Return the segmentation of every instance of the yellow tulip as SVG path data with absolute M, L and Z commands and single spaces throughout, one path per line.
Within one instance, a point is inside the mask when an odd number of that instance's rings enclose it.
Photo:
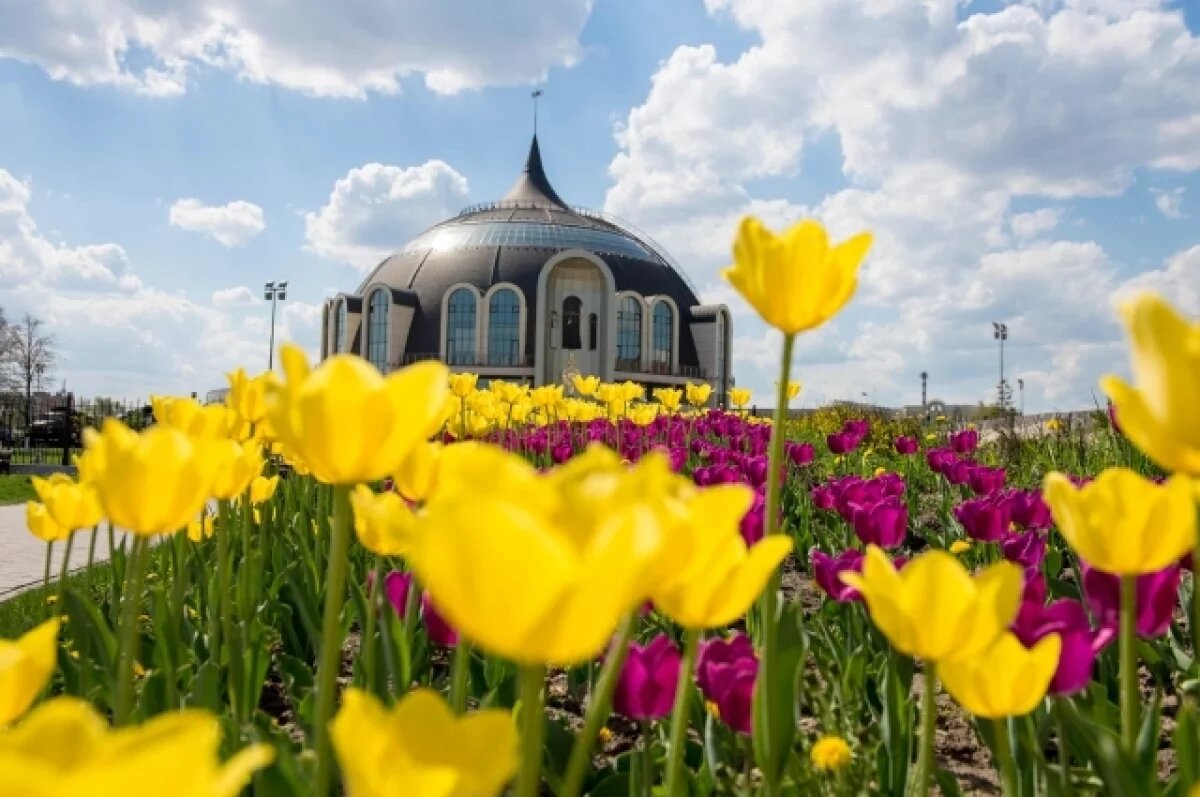
M 530 400 L 535 407 L 545 409 L 551 409 L 555 407 L 563 401 L 563 389 L 561 385 L 543 385 L 533 389 L 530 393 Z
M 600 377 L 592 375 L 587 376 L 579 375 L 573 376 L 573 384 L 576 391 L 582 396 L 590 396 L 594 394 L 600 383 Z
M 1174 311 L 1168 302 L 1153 294 L 1145 293 L 1122 304 L 1120 309 L 1132 346 L 1132 365 L 1135 384 L 1131 386 L 1117 377 L 1105 376 L 1100 386 L 1113 402 L 1122 431 L 1139 449 L 1165 469 L 1200 475 L 1200 369 L 1200 322 L 1190 322 Z
M 286 379 L 280 387 L 268 389 L 268 419 L 285 448 L 296 455 L 319 481 L 331 484 L 349 484 L 379 480 L 392 473 L 413 448 L 424 443 L 440 427 L 447 394 L 447 372 L 444 365 L 430 361 L 409 366 L 384 377 L 366 361 L 353 355 L 335 355 L 311 370 L 302 349 L 286 344 L 280 352 Z
M 516 772 L 518 757 L 518 736 L 510 713 L 496 709 L 487 709 L 457 718 L 438 694 L 426 689 L 413 690 L 391 709 L 385 709 L 374 696 L 352 687 L 344 695 L 342 705 L 331 725 L 332 742 L 340 765 L 347 794 L 356 797 L 390 797 L 394 795 L 462 797 L 491 797 L 499 793 Z
M 42 623 L 16 640 L 0 640 L 0 730 L 24 715 L 44 688 L 55 668 L 59 622 L 56 618 Z M 0 794 L 17 794 L 0 789 Z
M 202 518 L 192 520 L 188 525 L 186 529 L 186 533 L 189 540 L 193 542 L 200 542 L 205 539 L 211 538 L 214 532 L 214 515 L 206 513 Z
M 254 479 L 260 475 L 263 467 L 263 462 L 261 445 L 254 441 L 239 443 L 232 440 L 215 440 L 208 444 L 212 449 L 212 456 L 220 460 L 210 490 L 210 496 L 218 499 L 231 500 L 240 496 L 249 488 Z
M 1044 496 L 1063 538 L 1089 564 L 1104 571 L 1121 575 L 1140 575 L 1158 571 L 1176 561 L 1194 547 L 1196 534 L 1196 512 L 1191 483 L 1187 476 L 1178 473 L 1161 486 L 1128 469 L 1111 467 L 1082 488 L 1076 488 L 1065 475 L 1057 473 L 1047 474 L 1044 485 Z
M 789 381 L 786 390 L 786 396 L 789 401 L 797 397 L 802 389 L 802 383 L 799 381 Z M 779 385 L 779 384 L 778 380 L 775 383 L 777 390 Z
M 1027 650 L 1012 632 L 1005 631 L 987 650 L 974 656 L 944 662 L 938 669 L 944 688 L 964 709 L 978 717 L 992 719 L 1029 714 L 1040 704 L 1058 667 L 1061 644 L 1058 634 L 1048 634 Z
M 628 410 L 627 417 L 636 425 L 640 427 L 645 427 L 653 423 L 658 414 L 658 405 L 646 403 L 632 407 Z
M 770 535 L 748 549 L 739 531 L 739 523 L 752 501 L 752 491 L 740 485 L 726 485 L 696 491 L 688 502 L 688 520 L 666 534 L 655 586 L 651 586 L 651 595 L 658 610 L 685 628 L 702 629 L 722 627 L 742 617 L 762 592 L 770 576 L 792 549 L 792 538 L 782 535 Z
M 744 408 L 750 401 L 752 397 L 752 392 L 747 388 L 729 388 L 728 394 L 730 402 L 737 408 Z
M 350 498 L 354 516 L 354 528 L 360 542 L 365 548 L 379 556 L 396 556 L 405 554 L 411 542 L 415 520 L 413 513 L 398 494 L 394 492 L 376 494 L 364 485 L 358 485 L 351 494 Z
M 657 388 L 652 391 L 653 398 L 661 404 L 663 408 L 670 412 L 676 412 L 680 408 L 683 397 L 683 391 L 671 388 Z
M 787 334 L 794 334 L 820 326 L 834 316 L 850 299 L 857 287 L 857 272 L 871 244 L 871 235 L 863 232 L 831 248 L 825 229 L 819 222 L 807 218 L 780 235 L 773 234 L 755 217 L 745 217 L 741 223 L 734 246 L 734 265 L 723 272 L 726 279 L 756 310 L 767 323 Z
M 68 537 L 71 530 L 61 527 L 55 522 L 46 505 L 33 501 L 27 501 L 26 506 L 26 521 L 27 529 L 36 537 L 46 542 L 51 542 L 64 540 Z
M 213 441 L 194 439 L 177 430 L 163 426 L 155 426 L 141 432 L 134 432 L 116 420 L 107 419 L 100 433 L 85 435 L 85 444 L 89 450 L 96 450 L 103 468 L 94 474 L 93 482 L 106 517 L 116 525 L 140 535 L 167 534 L 183 529 L 204 507 L 209 497 L 216 470 L 223 462 Z
M 628 380 L 618 385 L 618 392 L 625 403 L 644 399 L 645 394 L 645 388 L 641 385 Z
M 226 406 L 235 413 L 244 423 L 259 424 L 266 415 L 266 394 L 268 385 L 278 380 L 274 372 L 268 371 L 252 378 L 247 375 L 244 369 L 240 368 L 227 374 L 230 390 L 226 397 Z
M 47 479 L 33 477 L 32 482 L 36 493 L 56 525 L 66 531 L 71 531 L 96 526 L 102 520 L 102 511 L 94 489 L 90 485 L 77 483 L 63 474 L 56 474 Z
M 868 546 L 862 573 L 842 572 L 841 579 L 862 592 L 873 621 L 897 650 L 906 655 L 934 663 L 976 655 L 989 647 L 1016 617 L 1023 589 L 1023 575 L 1019 566 L 1006 562 L 994 564 L 973 577 L 955 556 L 941 550 L 930 550 L 914 558 L 899 573 L 881 548 Z
M 248 783 L 253 773 L 271 764 L 275 751 L 267 744 L 250 745 L 222 764 L 219 755 L 221 727 L 217 718 L 208 712 L 193 709 L 159 714 L 142 725 L 111 731 L 103 718 L 85 701 L 71 697 L 58 697 L 40 705 L 19 724 L 0 733 L 0 794 L 27 797 L 66 797 L 77 794 L 92 797 L 126 797 L 130 795 L 172 795 L 176 797 L 236 797 Z
M 249 487 L 250 499 L 251 503 L 256 505 L 261 504 L 271 499 L 277 490 L 279 479 L 279 475 L 274 475 L 270 477 L 257 476 L 252 480 Z
M 223 405 L 202 405 L 195 399 L 184 397 L 151 396 L 151 403 L 156 421 L 161 426 L 172 428 L 193 437 L 214 438 L 231 436 L 241 424 L 239 417 Z
M 476 388 L 478 378 L 478 374 L 462 372 L 464 373 L 450 373 L 448 377 L 448 383 L 450 391 L 453 395 L 461 399 L 465 398 L 474 392 Z
M 712 386 L 706 383 L 687 383 L 685 387 L 687 402 L 693 406 L 698 407 L 706 405 L 711 394 Z
M 441 443 L 429 443 L 415 447 L 401 463 L 393 476 L 397 491 L 409 501 L 422 501 L 429 495 L 433 488 L 443 447 Z

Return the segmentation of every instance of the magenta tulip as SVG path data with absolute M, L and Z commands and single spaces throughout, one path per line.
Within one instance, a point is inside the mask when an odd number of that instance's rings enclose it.
M 399 618 L 404 619 L 406 612 L 408 595 L 412 585 L 413 577 L 411 573 L 402 573 L 398 571 L 392 571 L 385 576 L 384 583 L 384 594 Z
M 711 688 L 709 674 L 717 668 L 731 665 L 735 662 L 748 659 L 757 663 L 753 645 L 749 637 L 738 631 L 727 639 L 716 637 L 706 640 L 700 644 L 698 654 L 696 669 L 696 679 L 700 690 L 707 695 Z
M 680 652 L 666 634 L 660 634 L 643 647 L 635 643 L 629 645 L 628 653 L 613 696 L 613 709 L 618 713 L 635 720 L 655 720 L 664 718 L 671 713 L 677 688 L 681 658 Z
M 1076 601 L 1065 598 L 1044 607 L 1040 601 L 1023 603 L 1011 629 L 1024 646 L 1030 647 L 1048 634 L 1058 634 L 1062 643 L 1058 666 L 1049 688 L 1051 694 L 1068 695 L 1084 690 L 1092 678 L 1094 662 L 1100 651 L 1115 638 L 1115 631 L 1110 628 L 1092 629 L 1083 605 Z
M 435 607 L 428 592 L 422 593 L 421 604 L 421 616 L 430 640 L 435 644 L 448 647 L 454 647 L 458 641 L 458 633 L 442 616 Z
M 841 577 L 842 572 L 861 573 L 864 557 L 862 551 L 855 549 L 849 549 L 833 557 L 815 548 L 810 551 L 810 561 L 816 583 L 831 599 L 841 603 L 845 603 L 862 600 L 858 590 L 842 582 Z
M 952 449 L 942 447 L 929 449 L 926 453 L 926 461 L 930 470 L 948 477 L 949 470 L 958 459 Z
M 786 453 L 791 463 L 796 466 L 802 466 L 811 463 L 815 457 L 815 447 L 810 443 L 797 443 L 787 442 L 785 446 Z
M 873 504 L 856 509 L 853 516 L 853 525 L 856 536 L 866 544 L 874 544 L 884 548 L 895 548 L 903 543 L 907 532 L 908 516 L 907 505 L 896 496 L 888 496 Z
M 919 443 L 916 438 L 909 436 L 900 436 L 895 439 L 893 446 L 896 452 L 902 455 L 911 455 L 916 453 L 919 449 Z
M 977 430 L 971 429 L 967 429 L 951 434 L 949 437 L 950 444 L 954 451 L 959 454 L 968 455 L 972 454 L 976 451 L 979 441 L 979 435 Z
M 971 472 L 977 467 L 977 463 L 971 460 L 957 460 L 950 465 L 945 473 L 946 477 L 951 484 L 960 485 L 969 484 Z
M 973 492 L 978 495 L 987 495 L 997 492 L 1003 488 L 1006 476 L 1005 468 L 995 468 L 979 465 L 968 471 L 968 482 Z
M 764 537 L 765 506 L 765 498 L 761 492 L 756 492 L 753 504 L 743 517 L 740 524 L 740 532 L 747 545 L 752 546 Z
M 994 542 L 1004 539 L 1009 532 L 1010 512 L 1008 502 L 1001 496 L 991 495 L 967 500 L 954 507 L 954 515 L 969 536 L 977 541 Z
M 1136 630 L 1139 636 L 1146 638 L 1155 638 L 1164 635 L 1169 628 L 1178 599 L 1181 571 L 1179 565 L 1175 564 L 1157 572 L 1138 576 L 1136 582 Z M 1089 566 L 1086 562 L 1081 562 L 1084 595 L 1089 608 L 1101 626 L 1115 629 L 1119 628 L 1120 598 L 1120 577 Z
M 719 639 L 708 640 L 701 646 L 696 673 L 697 683 L 704 697 L 715 705 L 720 718 L 724 723 L 737 732 L 749 735 L 752 731 L 752 712 L 753 692 L 758 670 L 758 661 L 748 637 L 739 633 L 727 641 Z
M 827 436 L 827 445 L 831 453 L 838 455 L 843 455 L 855 449 L 860 441 L 852 435 L 845 432 L 840 432 Z
M 1042 530 L 1050 528 L 1054 523 L 1048 506 L 1043 499 L 1039 490 L 1019 490 L 1008 493 L 1008 500 L 1012 522 L 1019 527 L 1028 530 Z
M 1018 534 L 1010 534 L 1001 541 L 1001 549 L 1003 557 L 1007 560 L 1027 568 L 1040 566 L 1045 557 L 1047 544 L 1045 538 L 1036 532 L 1026 532 Z

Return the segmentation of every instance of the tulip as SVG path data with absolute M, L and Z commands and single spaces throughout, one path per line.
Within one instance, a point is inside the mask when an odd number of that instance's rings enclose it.
M 1147 292 L 1123 303 L 1120 310 L 1132 347 L 1133 386 L 1112 375 L 1101 379 L 1101 387 L 1111 400 L 1125 436 L 1154 461 L 1168 471 L 1200 475 L 1200 416 L 1196 409 L 1200 402 L 1200 324 L 1182 317 L 1163 299 Z
M 744 408 L 750 401 L 752 397 L 750 389 L 733 387 L 729 389 L 728 396 L 731 403 L 738 408 Z
M 464 399 L 471 395 L 475 390 L 478 378 L 478 375 L 473 373 L 449 373 L 448 378 L 449 389 L 452 395 L 460 399 Z
M 174 429 L 192 437 L 211 439 L 232 437 L 242 423 L 237 414 L 223 405 L 202 405 L 193 398 L 158 396 L 151 396 L 151 404 L 158 426 Z
M 802 388 L 802 383 L 798 381 L 788 381 L 784 393 L 789 401 L 798 396 Z M 780 383 L 776 381 L 776 389 L 778 390 Z
M 908 519 L 907 505 L 897 497 L 890 496 L 868 506 L 857 508 L 853 515 L 853 525 L 856 536 L 865 543 L 876 545 L 882 548 L 892 548 L 901 545 L 906 538 Z
M 978 717 L 993 719 L 1027 714 L 1037 707 L 1046 694 L 1058 666 L 1061 643 L 1057 634 L 1047 634 L 1028 650 L 1012 632 L 1004 632 L 987 649 L 976 654 L 944 662 L 938 668 L 947 692 L 965 709 Z
M 820 509 L 828 511 L 832 511 L 835 507 L 837 503 L 836 495 L 831 487 L 827 485 L 818 485 L 809 492 L 815 506 Z
M 354 528 L 359 541 L 366 549 L 379 556 L 402 556 L 408 551 L 414 532 L 415 516 L 402 497 L 394 492 L 376 494 L 364 485 L 358 485 L 351 494 L 350 501 L 354 515 Z
M 223 763 L 220 754 L 221 723 L 208 712 L 189 708 L 157 715 L 138 726 L 111 732 L 102 716 L 88 702 L 72 697 L 57 697 L 38 706 L 21 723 L 0 732 L 0 795 L 87 795 L 93 797 L 178 794 L 182 797 L 235 797 L 249 783 L 253 773 L 271 764 L 275 750 L 268 744 L 251 744 Z
M 1163 636 L 1169 628 L 1178 600 L 1181 570 L 1177 564 L 1173 564 L 1157 572 L 1141 575 L 1136 578 L 1135 603 L 1135 628 L 1138 635 L 1148 639 Z M 1083 590 L 1089 608 L 1101 626 L 1115 630 L 1119 626 L 1120 606 L 1120 581 L 1117 576 L 1092 567 L 1086 562 L 1081 562 Z
M 997 542 L 1002 540 L 1009 534 L 1010 512 L 1008 501 L 1001 497 L 992 495 L 968 500 L 954 507 L 954 515 L 970 538 L 983 542 Z
M 926 451 L 926 459 L 928 467 L 933 471 L 944 475 L 948 475 L 950 469 L 957 460 L 953 450 L 944 448 L 932 448 Z
M 1107 627 L 1093 632 L 1083 606 L 1078 601 L 1063 599 L 1046 606 L 1039 601 L 1027 601 L 1023 603 L 1011 630 L 1023 645 L 1028 647 L 1050 634 L 1057 634 L 1062 642 L 1058 665 L 1049 686 L 1049 692 L 1058 695 L 1070 695 L 1085 689 L 1092 678 L 1094 662 L 1100 651 L 1114 639 L 1115 632 Z
M 255 478 L 260 476 L 263 466 L 261 447 L 259 443 L 252 441 L 240 444 L 232 440 L 213 440 L 209 445 L 219 460 L 209 492 L 212 497 L 223 500 L 232 500 L 246 492 Z
M 400 794 L 442 794 L 457 797 L 490 797 L 499 794 L 518 769 L 518 735 L 510 713 L 500 709 L 486 709 L 466 716 L 456 717 L 439 695 L 427 689 L 413 690 L 388 710 L 373 696 L 359 689 L 348 688 L 330 730 L 347 793 L 356 797 L 389 797 Z
M 708 401 L 713 387 L 707 383 L 687 383 L 685 387 L 687 402 L 695 407 L 704 406 Z
M 600 377 L 592 375 L 589 376 L 577 375 L 573 377 L 573 384 L 577 392 L 582 396 L 590 396 L 595 393 L 600 384 Z
M 919 442 L 916 438 L 909 436 L 900 436 L 895 439 L 893 446 L 896 452 L 902 455 L 908 455 L 915 454 L 919 449 Z
M 1049 508 L 1038 491 L 1014 491 L 1009 494 L 1008 500 L 1012 523 L 1021 528 L 1031 531 L 1049 529 L 1053 524 L 1053 519 Z
M 751 546 L 763 539 L 765 519 L 765 497 L 760 493 L 756 493 L 753 503 L 740 522 L 739 530 L 746 545 Z
M 857 287 L 857 272 L 871 243 L 871 235 L 863 233 L 832 247 L 820 222 L 805 219 L 778 236 L 766 229 L 757 218 L 747 217 L 742 220 L 734 246 L 734 265 L 723 272 L 725 277 L 767 323 L 789 335 L 815 328 L 826 322 L 847 303 Z
M 851 435 L 856 441 L 855 446 L 869 435 L 870 423 L 865 419 L 852 419 L 844 422 L 842 432 Z
M 213 536 L 215 529 L 215 520 L 214 515 L 205 513 L 201 518 L 192 520 L 188 525 L 186 529 L 186 534 L 189 540 L 195 543 L 198 543 Z
M 1047 545 L 1045 537 L 1035 532 L 1027 532 L 1020 534 L 1011 534 L 1003 538 L 1001 542 L 1001 552 L 1005 559 L 1026 568 L 1038 568 L 1044 559 Z
M 929 550 L 913 559 L 899 573 L 882 549 L 873 545 L 868 547 L 861 574 L 843 571 L 841 580 L 862 593 L 872 619 L 897 650 L 907 655 L 934 663 L 978 654 L 990 646 L 1015 617 L 1020 604 L 1023 582 L 1021 569 L 1005 561 L 992 565 L 973 578 L 954 555 L 940 550 Z
M 973 492 L 980 496 L 995 493 L 1002 489 L 1005 483 L 1006 473 L 1005 468 L 992 468 L 984 466 L 976 466 L 968 471 L 968 481 Z
M 46 505 L 35 501 L 27 501 L 26 506 L 26 525 L 31 534 L 45 542 L 50 543 L 67 539 L 72 531 L 58 525 L 51 515 Z M 49 564 L 47 559 L 47 569 Z
M 60 621 L 53 619 L 42 623 L 16 640 L 0 640 L 0 730 L 24 715 L 44 688 L 56 666 L 57 640 Z M 0 734 L 0 762 L 3 761 L 4 737 Z M 3 780 L 3 764 L 0 763 L 0 782 Z M 15 793 L 1 790 L 0 793 Z
M 230 386 L 229 392 L 226 397 L 225 405 L 236 414 L 243 423 L 254 424 L 260 423 L 266 415 L 266 394 L 268 385 L 276 379 L 275 373 L 269 371 L 252 378 L 247 375 L 244 369 L 240 368 L 226 375 Z
M 749 735 L 752 731 L 752 698 L 759 665 L 749 638 L 739 633 L 727 640 L 716 638 L 708 640 L 701 645 L 696 670 L 697 684 L 705 698 L 715 705 L 719 718 L 737 732 Z
M 827 436 L 827 445 L 831 453 L 838 455 L 843 455 L 855 449 L 861 441 L 852 434 L 845 432 L 840 432 Z
M 971 474 L 978 465 L 974 462 L 970 460 L 957 460 L 950 464 L 945 474 L 947 479 L 951 484 L 958 485 L 962 485 L 969 484 Z
M 96 494 L 91 485 L 78 483 L 63 474 L 56 474 L 45 480 L 34 475 L 31 480 L 40 501 L 45 505 L 45 509 L 56 526 L 66 532 L 96 526 L 102 520 L 102 511 Z
M 635 720 L 658 720 L 668 716 L 674 703 L 681 661 L 680 652 L 667 635 L 660 634 L 644 647 L 635 643 L 629 645 L 627 656 L 621 671 L 613 698 L 613 707 L 616 712 Z
M 413 577 L 411 573 L 396 571 L 391 571 L 384 578 L 384 595 L 399 619 L 404 619 L 406 615 L 408 596 L 412 587 Z M 368 588 L 370 588 L 374 573 L 368 573 Z
M 862 599 L 858 590 L 842 581 L 841 576 L 843 572 L 861 573 L 863 564 L 863 553 L 856 549 L 849 549 L 835 556 L 831 556 L 814 548 L 810 553 L 810 561 L 816 583 L 829 597 L 842 604 Z
M 276 491 L 279 481 L 279 476 L 275 475 L 270 477 L 258 476 L 251 481 L 249 489 L 250 497 L 250 502 L 255 505 L 264 503 L 272 498 Z
M 1194 546 L 1196 533 L 1196 512 L 1191 484 L 1185 475 L 1176 475 L 1160 486 L 1128 469 L 1110 467 L 1089 484 L 1078 489 L 1063 474 L 1051 473 L 1045 479 L 1045 498 L 1065 540 L 1087 562 L 1100 570 L 1119 575 L 1141 575 L 1159 571 L 1176 561 Z
M 949 440 L 951 447 L 955 453 L 963 455 L 971 455 L 976 451 L 979 441 L 979 435 L 977 430 L 973 429 L 966 429 L 949 435 Z
M 800 466 L 806 465 L 812 462 L 815 457 L 815 449 L 811 443 L 797 443 L 785 443 L 785 451 L 789 459 L 793 465 Z

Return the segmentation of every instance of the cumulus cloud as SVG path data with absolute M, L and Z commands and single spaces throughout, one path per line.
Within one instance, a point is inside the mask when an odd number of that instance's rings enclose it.
M 205 206 L 196 198 L 186 198 L 175 201 L 169 209 L 169 224 L 191 231 L 208 234 L 222 245 L 228 247 L 243 245 L 266 228 L 262 209 L 257 205 L 241 200 L 232 201 L 222 206 Z
M 212 293 L 211 300 L 214 307 L 222 308 L 251 305 L 257 302 L 257 296 L 246 286 L 237 286 L 229 288 L 216 290 Z
M 591 10 L 591 0 L 563 0 L 550 4 L 528 0 L 481 4 L 468 0 L 365 0 L 334 5 L 322 0 L 296 0 L 282 14 L 278 5 L 250 0 L 57 0 L 53 2 L 4 2 L 0 29 L 0 55 L 42 67 L 51 78 L 79 85 L 108 85 L 155 97 L 184 94 L 191 73 L 199 66 L 228 70 L 241 79 L 293 89 L 318 96 L 363 97 L 369 92 L 395 94 L 406 76 L 418 75 L 433 92 L 450 93 L 486 86 L 530 83 L 542 79 L 552 66 L 570 66 L 582 56 L 578 36 Z
M 431 160 L 418 166 L 408 167 L 370 163 L 350 170 L 345 177 L 337 180 L 326 205 L 305 215 L 306 248 L 324 258 L 349 264 L 361 270 L 367 270 L 433 224 L 455 214 L 467 203 L 468 185 L 466 178 L 441 160 Z
M 989 321 L 1006 319 L 1014 336 L 1011 358 L 1032 371 L 1056 361 L 1055 380 L 1033 380 L 1039 401 L 1087 400 L 1097 359 L 1120 334 L 1107 308 L 1122 269 L 1096 240 L 1070 240 L 1059 226 L 1073 199 L 1122 195 L 1141 169 L 1192 171 L 1200 167 L 1200 40 L 1190 34 L 1181 13 L 1151 0 L 1135 4 L 1095 0 L 1012 4 L 979 12 L 954 0 L 778 3 L 773 0 L 705 0 L 709 13 L 733 21 L 757 40 L 727 61 L 710 45 L 678 47 L 660 66 L 643 101 L 614 131 L 620 151 L 611 163 L 605 210 L 635 221 L 687 264 L 697 284 L 717 284 L 740 215 L 754 212 L 776 227 L 806 215 L 818 216 L 838 239 L 864 228 L 875 232 L 875 244 L 861 276 L 860 291 L 829 345 L 847 356 L 842 371 L 824 374 L 847 399 L 865 391 L 890 403 L 911 403 L 917 373 L 928 369 L 936 396 L 958 402 L 994 397 L 997 365 Z M 836 141 L 846 185 L 809 203 L 796 202 L 764 178 L 804 179 L 805 153 L 817 143 Z M 774 373 L 762 357 L 738 368 L 738 378 L 757 390 L 768 390 Z M 1055 206 L 1014 213 L 1016 199 L 1051 199 Z M 739 320 L 738 336 L 755 341 L 761 327 L 753 318 Z M 848 372 L 871 387 L 847 384 Z
M 1158 210 L 1166 217 L 1172 219 L 1178 219 L 1183 217 L 1182 202 L 1185 189 L 1182 186 L 1171 190 L 1151 189 L 1151 192 L 1155 199 L 1155 204 Z

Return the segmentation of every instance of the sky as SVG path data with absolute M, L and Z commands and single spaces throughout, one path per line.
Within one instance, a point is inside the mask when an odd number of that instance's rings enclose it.
M 29 312 L 45 321 L 60 352 L 53 383 L 87 396 L 139 397 L 216 389 L 232 367 L 266 368 L 271 311 L 261 292 L 267 280 L 288 280 L 288 297 L 278 308 L 276 335 L 316 351 L 323 298 L 355 287 L 366 270 L 426 228 L 470 204 L 499 198 L 521 170 L 531 131 L 531 89 L 540 88 L 539 137 L 549 179 L 568 202 L 612 213 L 650 235 L 680 263 L 705 300 L 728 303 L 733 311 L 735 379 L 769 405 L 782 342 L 721 279 L 739 219 L 753 213 L 778 230 L 807 216 L 822 220 L 835 240 L 868 229 L 876 236 L 851 305 L 828 325 L 799 339 L 792 364 L 806 406 L 862 397 L 891 406 L 920 402 L 920 372 L 928 372 L 930 397 L 961 404 L 994 399 L 999 357 L 990 322 L 1007 323 L 1006 373 L 1030 412 L 1093 407 L 1100 374 L 1129 371 L 1115 304 L 1138 289 L 1158 289 L 1194 318 L 1200 307 L 1200 0 L 515 0 L 486 4 L 467 0 L 0 0 L 0 305 L 10 320 Z

